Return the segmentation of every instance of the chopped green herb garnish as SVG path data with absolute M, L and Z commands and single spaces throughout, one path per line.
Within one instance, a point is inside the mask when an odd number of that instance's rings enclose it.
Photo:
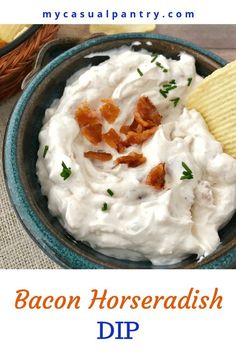
M 187 78 L 188 82 L 187 86 L 190 86 L 192 81 L 192 78 L 188 78 L 188 80 Z
M 182 164 L 183 168 L 187 171 L 185 172 L 192 173 L 191 169 L 188 167 L 186 163 L 182 162 Z
M 163 89 L 164 87 L 166 91 L 167 89 L 168 92 L 178 87 L 176 85 L 172 85 L 166 84 L 167 85 L 163 85 Z
M 190 175 L 189 174 L 189 172 L 185 171 L 183 171 L 183 175 L 186 176 Z
M 43 154 L 43 158 L 45 158 L 47 154 L 49 147 L 48 145 L 45 145 Z
M 70 176 L 72 172 L 71 173 L 71 168 L 66 166 L 66 165 L 62 160 L 62 166 L 63 168 L 61 173 L 60 176 L 63 177 L 64 181 L 65 180 L 70 177 Z
M 107 193 L 111 196 L 115 195 L 114 194 L 114 193 L 111 189 L 107 189 Z
M 159 68 L 163 68 L 160 62 L 156 62 L 156 64 L 155 62 L 156 66 L 161 67 Z
M 181 98 L 177 97 L 169 100 L 172 102 L 173 102 L 174 106 L 175 107 L 176 107 L 180 99 Z
M 153 53 L 151 56 L 153 57 L 151 61 L 152 64 L 155 60 L 156 60 L 159 55 L 160 54 Z
M 143 72 L 138 68 L 137 67 L 137 71 L 141 77 L 143 76 Z
M 168 72 L 168 69 L 164 68 L 162 64 L 160 62 L 156 62 L 156 66 L 157 66 L 163 70 L 163 72 L 166 72 L 164 73 Z
M 105 211 L 109 210 L 108 209 L 108 204 L 107 203 L 103 203 L 102 209 L 100 210 Z
M 174 84 L 171 84 L 167 83 L 169 84 L 164 84 L 163 87 L 164 88 L 168 90 L 169 91 L 174 89 L 178 87 Z
M 164 98 L 167 98 L 167 92 L 161 89 L 159 91 Z
M 163 84 L 163 88 L 159 91 L 163 97 L 167 98 L 169 91 L 170 91 L 177 88 L 176 82 L 175 80 L 171 80 L 171 81 L 165 84 Z
M 187 163 L 182 162 L 182 167 L 184 168 L 184 172 L 183 170 L 182 175 L 180 179 L 182 180 L 187 179 L 193 179 L 193 175 L 191 169 L 185 164 Z

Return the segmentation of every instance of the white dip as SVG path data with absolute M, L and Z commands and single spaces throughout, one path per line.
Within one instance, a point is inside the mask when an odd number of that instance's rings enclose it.
M 236 207 L 236 160 L 222 152 L 222 147 L 210 134 L 200 114 L 193 110 L 189 111 L 184 106 L 185 98 L 201 79 L 196 73 L 194 58 L 182 52 L 179 60 L 168 59 L 161 55 L 155 60 L 162 64 L 162 68 L 157 66 L 148 52 L 132 52 L 128 47 L 110 52 L 110 59 L 99 65 L 89 68 L 74 80 L 69 80 L 61 99 L 53 104 L 46 112 L 43 126 L 39 135 L 40 147 L 38 152 L 37 171 L 43 194 L 48 197 L 48 207 L 52 214 L 58 217 L 63 226 L 76 239 L 87 242 L 100 252 L 119 258 L 135 260 L 148 259 L 154 264 L 172 264 L 181 260 L 192 254 L 197 254 L 199 258 L 207 255 L 214 251 L 219 243 L 218 229 L 230 219 Z M 133 169 L 122 163 L 114 168 L 114 160 L 120 156 L 115 150 L 104 143 L 99 143 L 96 147 L 80 134 L 80 128 L 75 119 L 75 112 L 79 104 L 86 100 L 93 109 L 99 109 L 102 98 L 112 98 L 119 107 L 121 111 L 114 124 L 104 122 L 102 131 L 107 132 L 112 126 L 118 133 L 122 125 L 131 124 L 136 103 L 141 96 L 148 96 L 163 117 L 159 128 L 153 136 L 141 145 L 132 145 L 121 155 L 126 155 L 131 151 L 142 152 L 147 162 Z M 166 169 L 165 186 L 161 192 L 144 183 L 149 171 L 161 162 L 165 162 Z M 85 151 L 99 149 L 113 154 L 113 161 L 102 162 L 83 157 Z M 169 91 L 167 99 L 160 94 L 163 84 L 175 79 L 177 88 Z M 193 179 L 180 180 L 183 173 L 182 161 L 192 170 Z M 60 176 L 62 169 L 62 160 L 71 170 L 71 176 L 65 180 Z M 176 107 L 171 99 L 181 97 Z M 44 159 L 43 155 L 46 144 L 49 148 Z M 107 202 L 108 209 L 104 212 L 101 207 Z M 107 189 L 113 190 L 114 196 L 108 195 Z M 137 67 L 142 71 L 143 77 L 137 71 Z M 169 71 L 164 72 L 163 67 Z

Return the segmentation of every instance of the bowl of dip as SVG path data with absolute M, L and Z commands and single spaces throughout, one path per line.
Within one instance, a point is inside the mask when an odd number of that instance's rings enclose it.
M 236 263 L 235 234 L 236 228 L 235 203 L 236 187 L 235 160 L 222 152 L 221 146 L 209 133 L 203 120 L 197 112 L 185 110 L 184 101 L 189 91 L 203 78 L 227 63 L 213 53 L 183 40 L 162 35 L 133 33 L 101 37 L 89 40 L 64 52 L 39 72 L 25 89 L 10 118 L 5 138 L 4 163 L 6 182 L 10 197 L 20 219 L 31 236 L 44 251 L 64 268 L 233 268 Z

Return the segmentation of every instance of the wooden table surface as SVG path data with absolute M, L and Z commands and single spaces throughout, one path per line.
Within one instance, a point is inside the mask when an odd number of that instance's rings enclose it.
M 187 40 L 191 41 L 200 46 L 211 50 L 223 58 L 229 61 L 236 59 L 236 25 L 157 25 L 153 32 L 156 33 L 169 35 L 181 38 Z M 59 37 L 69 36 L 76 37 L 83 36 L 85 37 L 89 35 L 89 26 L 83 25 L 62 25 L 59 31 Z

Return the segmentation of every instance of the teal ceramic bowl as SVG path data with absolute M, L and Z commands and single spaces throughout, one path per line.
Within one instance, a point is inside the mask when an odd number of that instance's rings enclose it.
M 64 52 L 53 60 L 40 71 L 26 88 L 14 109 L 9 121 L 5 137 L 4 154 L 4 166 L 6 183 L 10 198 L 21 221 L 29 234 L 42 249 L 54 260 L 62 266 L 68 268 L 85 268 L 90 269 L 113 268 L 158 268 L 147 262 L 135 262 L 116 259 L 102 255 L 83 243 L 76 241 L 65 231 L 56 218 L 49 213 L 47 206 L 47 200 L 41 193 L 35 170 L 38 146 L 38 136 L 45 110 L 49 107 L 55 98 L 61 97 L 68 78 L 76 71 L 89 65 L 97 65 L 108 57 L 84 58 L 90 53 L 117 48 L 125 44 L 132 46 L 134 50 L 146 49 L 152 52 L 162 53 L 168 57 L 176 58 L 179 52 L 184 51 L 193 55 L 196 59 L 197 72 L 205 77 L 218 68 L 227 64 L 224 60 L 212 53 L 193 44 L 180 39 L 154 34 L 132 33 L 100 37 L 86 41 Z M 217 250 L 201 262 L 197 262 L 194 255 L 187 260 L 166 268 L 234 268 L 236 263 L 236 217 L 235 214 L 231 221 L 220 231 L 221 243 Z

